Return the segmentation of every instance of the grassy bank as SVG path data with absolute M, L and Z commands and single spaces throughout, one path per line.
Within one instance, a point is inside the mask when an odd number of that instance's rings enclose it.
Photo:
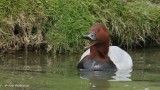
M 85 46 L 87 42 L 81 39 L 81 35 L 87 33 L 90 25 L 96 22 L 101 22 L 105 24 L 109 29 L 113 45 L 124 46 L 130 48 L 134 46 L 147 46 L 149 42 L 152 46 L 153 44 L 160 45 L 160 2 L 157 0 L 98 0 L 0 0 L 0 13 L 1 11 L 0 20 L 0 48 L 1 52 L 11 51 L 25 49 L 23 50 L 27 50 L 30 48 L 37 50 L 41 49 L 50 50 L 52 47 L 52 51 L 56 53 L 61 53 L 70 52 L 75 53 L 81 51 L 84 46 Z

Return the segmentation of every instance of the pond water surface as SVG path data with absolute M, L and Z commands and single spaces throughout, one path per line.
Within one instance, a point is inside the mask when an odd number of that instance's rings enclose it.
M 82 54 L 76 55 L 53 55 L 41 53 L 40 54 L 32 53 L 25 54 L 24 52 L 19 52 L 15 54 L 5 54 L 0 56 L 0 90 L 160 90 L 160 48 L 154 48 L 150 49 L 144 49 L 133 51 L 129 51 L 134 63 L 133 70 L 123 71 L 89 71 L 83 71 L 79 72 L 76 68 L 77 63 L 81 55 Z

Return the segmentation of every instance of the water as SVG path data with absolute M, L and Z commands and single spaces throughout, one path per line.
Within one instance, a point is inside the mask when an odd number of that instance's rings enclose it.
M 133 60 L 134 65 L 133 70 L 123 71 L 104 71 L 106 72 L 98 71 L 85 71 L 79 72 L 76 68 L 77 63 L 80 57 L 80 55 L 52 55 L 41 53 L 42 54 L 30 53 L 26 54 L 22 52 L 19 52 L 15 54 L 5 54 L 1 56 L 0 57 L 0 90 L 160 90 L 160 48 L 154 48 L 150 49 L 143 49 L 129 52 Z

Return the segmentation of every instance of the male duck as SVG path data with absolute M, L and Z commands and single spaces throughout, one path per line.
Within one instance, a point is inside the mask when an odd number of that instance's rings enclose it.
M 115 69 L 122 70 L 127 69 L 131 69 L 133 64 L 130 56 L 127 52 L 116 46 L 109 46 L 110 44 L 109 33 L 107 29 L 103 24 L 97 23 L 93 25 L 92 25 L 90 29 L 90 34 L 88 35 L 83 35 L 83 38 L 86 39 L 90 40 L 90 42 L 88 46 L 85 48 L 89 48 L 89 49 L 85 51 L 81 57 L 77 67 L 79 69 L 96 70 L 102 70 Z

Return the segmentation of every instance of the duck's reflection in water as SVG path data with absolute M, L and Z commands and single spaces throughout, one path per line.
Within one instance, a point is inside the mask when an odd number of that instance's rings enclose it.
M 110 84 L 107 80 L 94 78 L 92 79 L 90 79 L 90 90 L 109 90 Z
M 116 70 L 118 71 L 113 70 L 99 71 L 93 71 L 81 70 L 80 73 L 80 78 L 85 79 L 89 79 L 90 81 L 90 90 L 109 90 L 110 86 L 109 80 L 110 81 L 132 81 L 130 77 L 131 77 L 131 75 L 132 69 L 128 69 L 130 70 Z

